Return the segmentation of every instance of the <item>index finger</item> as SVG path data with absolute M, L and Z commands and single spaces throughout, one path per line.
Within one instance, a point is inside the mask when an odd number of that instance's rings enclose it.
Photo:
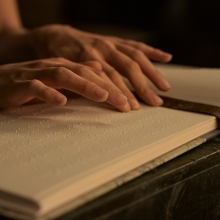
M 149 59 L 139 50 L 137 50 L 129 46 L 119 45 L 118 44 L 117 49 L 120 51 L 125 54 L 129 57 L 139 65 L 142 71 L 160 90 L 167 91 L 170 87 L 169 83 L 166 80 L 162 75 L 155 67 Z
M 82 66 L 75 69 L 76 72 L 70 71 L 71 67 L 69 65 L 68 69 L 64 67 L 54 67 L 41 70 L 39 72 L 35 77 L 39 80 L 43 82 L 47 85 L 59 89 L 66 89 L 70 91 L 75 92 L 84 96 L 94 101 L 101 102 L 105 101 L 114 106 L 120 110 L 124 111 L 128 111 L 130 110 L 127 105 L 127 98 L 116 86 L 106 79 L 107 76 L 102 78 L 94 72 L 88 68 Z M 100 75 L 104 75 L 105 73 L 100 71 Z
M 131 40 L 123 40 L 122 43 L 126 45 L 128 45 L 134 48 L 135 49 L 142 51 L 147 57 L 155 61 L 164 62 L 164 63 L 169 62 L 170 62 L 172 58 L 172 54 L 165 52 L 157 48 L 155 48 L 146 44 L 142 42 L 138 42 Z
M 133 60 L 128 56 L 126 54 L 122 53 L 116 50 L 111 52 L 111 56 L 108 58 L 108 62 L 113 66 L 122 74 L 127 78 L 128 78 L 138 95 L 147 103 L 153 106 L 157 106 L 162 104 L 163 102 L 157 94 L 152 91 L 149 87 L 147 83 L 146 77 L 143 73 L 138 63 Z M 112 56 L 113 57 L 115 58 L 113 60 Z

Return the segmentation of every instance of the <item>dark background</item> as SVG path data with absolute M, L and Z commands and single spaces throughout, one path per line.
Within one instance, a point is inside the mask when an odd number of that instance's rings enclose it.
M 203 67 L 220 67 L 220 31 L 219 27 L 220 17 L 220 0 L 200 0 L 202 1 L 185 0 L 98 0 L 18 0 L 23 22 L 26 27 L 31 28 L 46 24 L 57 23 L 66 23 L 81 29 L 97 33 L 117 36 L 142 41 L 150 45 L 157 47 L 173 54 L 173 58 L 172 63 Z

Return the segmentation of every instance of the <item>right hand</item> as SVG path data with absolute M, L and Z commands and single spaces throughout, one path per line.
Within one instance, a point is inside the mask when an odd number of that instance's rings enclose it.
M 0 66 L 0 108 L 5 108 L 19 106 L 28 102 L 36 98 L 55 105 L 66 105 L 67 98 L 60 92 L 56 89 L 65 89 L 81 95 L 97 102 L 107 102 L 121 111 L 126 112 L 130 110 L 130 106 L 128 103 L 127 98 L 119 88 L 114 85 L 108 77 L 102 70 L 101 64 L 95 61 L 89 61 L 82 63 L 75 63 L 63 58 L 52 58 L 48 59 L 45 59 L 19 63 L 9 64 Z

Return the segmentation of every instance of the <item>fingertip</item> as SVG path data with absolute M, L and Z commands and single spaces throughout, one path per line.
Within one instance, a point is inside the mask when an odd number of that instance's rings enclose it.
M 159 106 L 163 105 L 163 101 L 159 96 L 155 95 L 153 95 L 152 100 L 153 98 L 153 102 L 152 105 L 155 106 Z
M 105 90 L 99 87 L 95 87 L 94 92 L 96 96 L 99 100 L 97 101 L 105 101 L 108 97 L 109 93 Z
M 131 110 L 136 110 L 140 109 L 140 105 L 137 100 L 133 99 L 131 100 L 129 100 L 129 102 Z
M 171 87 L 169 83 L 157 69 L 156 70 L 156 71 L 154 75 L 155 76 L 156 76 L 155 78 L 151 79 L 153 83 L 157 86 L 157 88 L 163 91 L 166 91 L 170 89 Z
M 120 93 L 117 93 L 115 96 L 115 103 L 116 101 L 117 105 L 121 105 L 124 106 L 128 103 L 128 99 L 127 98 L 124 94 Z
M 128 112 L 132 109 L 131 108 L 128 102 L 123 106 L 118 109 L 122 112 Z
M 160 83 L 160 89 L 164 91 L 166 91 L 170 89 L 171 87 L 169 83 L 164 79 L 162 79 Z
M 172 60 L 173 56 L 172 54 L 165 52 L 163 52 L 161 57 L 163 60 L 163 62 L 167 63 L 165 62 L 170 62 Z
M 55 101 L 56 103 L 54 104 L 62 106 L 66 104 L 67 100 L 67 99 L 64 95 L 60 94 L 56 94 L 55 97 Z

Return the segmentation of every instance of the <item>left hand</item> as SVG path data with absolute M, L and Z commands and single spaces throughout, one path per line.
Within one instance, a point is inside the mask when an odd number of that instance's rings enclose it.
M 89 99 L 99 102 L 107 102 L 118 109 L 119 111 L 128 112 L 130 109 L 127 99 L 124 95 L 108 78 L 102 70 L 101 65 L 95 61 L 89 61 L 82 63 L 75 63 L 63 58 L 50 58 L 48 59 L 41 59 L 27 62 L 23 62 L 4 65 L 0 65 L 0 108 L 7 108 L 21 105 L 38 100 L 57 105 L 65 105 L 67 99 L 60 91 L 68 91 L 79 94 Z
M 34 29 L 30 34 L 30 42 L 35 52 L 39 58 L 56 57 L 63 57 L 75 62 L 84 62 L 90 60 L 95 60 L 100 62 L 103 68 L 103 70 L 114 84 L 126 95 L 131 109 L 139 109 L 139 103 L 132 93 L 125 84 L 121 76 L 122 75 L 128 79 L 136 92 L 145 103 L 154 106 L 160 106 L 163 102 L 148 86 L 146 80 L 146 75 L 160 90 L 167 91 L 170 87 L 168 83 L 150 61 L 151 60 L 162 62 L 169 62 L 173 56 L 169 54 L 140 42 L 129 40 L 120 39 L 120 38 L 89 33 L 68 26 L 60 25 L 49 25 Z

